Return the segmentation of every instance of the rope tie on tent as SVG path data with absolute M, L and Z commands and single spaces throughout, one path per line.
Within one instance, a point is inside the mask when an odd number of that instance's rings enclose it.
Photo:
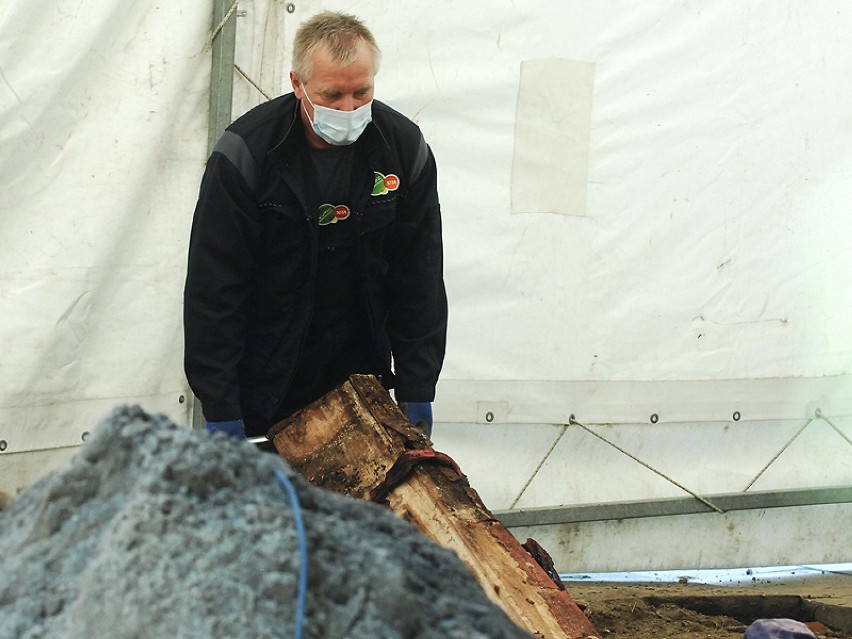
M 746 492 L 764 473 L 787 449 L 815 419 L 808 419 L 805 423 L 782 447 L 764 466 L 744 488 L 742 492 Z M 821 409 L 817 408 L 814 413 L 816 419 L 820 419 L 827 423 L 830 427 L 848 443 L 852 446 L 852 440 L 844 433 L 826 416 L 822 413 Z
M 784 452 L 799 436 L 813 420 L 809 419 L 782 447 L 764 466 L 751 480 L 744 488 L 742 492 L 747 492 L 751 487 L 763 474 Z
M 641 465 L 687 493 L 697 500 L 718 513 L 725 514 L 725 511 L 705 498 L 692 491 L 678 482 L 625 450 L 614 443 L 608 440 L 585 425 L 579 422 L 571 415 L 569 418 L 569 424 L 577 426 L 630 458 Z
M 533 480 L 536 476 L 547 460 L 567 430 L 568 425 L 563 425 L 560 433 L 538 465 L 510 506 L 510 510 L 514 508 Z
M 240 0 L 234 0 L 230 7 L 222 19 L 213 30 L 207 41 L 206 46 L 210 47 L 215 39 L 224 27 L 237 7 Z M 243 78 L 268 101 L 273 98 L 263 90 L 256 81 L 255 81 L 238 65 L 234 63 L 234 68 L 242 78 Z
M 826 416 L 822 412 L 818 407 L 815 411 L 815 417 L 824 421 L 848 443 L 852 446 L 852 440 L 844 433 Z
M 237 72 L 252 86 L 268 101 L 273 98 L 265 92 L 253 79 L 249 77 L 246 73 L 240 66 L 235 64 L 234 67 Z
M 240 0 L 234 0 L 234 1 L 222 19 L 214 29 L 207 42 L 207 46 L 209 47 L 223 28 L 228 21 L 232 14 L 236 9 Z
M 548 450 L 511 504 L 510 508 L 514 508 L 548 459 L 566 432 L 569 425 L 575 425 L 607 444 L 690 495 L 694 498 L 713 510 L 721 514 L 725 514 L 725 511 L 707 499 L 692 491 L 678 482 L 630 453 L 578 421 L 571 415 L 569 419 L 569 424 L 563 425 L 560 433 Z M 747 492 L 766 471 L 787 449 L 814 420 L 809 418 L 797 431 L 748 483 L 741 492 Z M 852 446 L 852 440 L 844 433 L 818 408 L 814 412 L 816 418 L 824 421 L 848 443 Z
M 233 13 L 236 9 L 240 0 L 234 0 L 225 15 L 213 30 L 207 41 L 206 46 L 210 47 L 215 39 L 227 23 Z M 268 101 L 273 98 L 263 90 L 256 81 L 255 81 L 238 65 L 234 63 L 234 68 L 240 75 Z

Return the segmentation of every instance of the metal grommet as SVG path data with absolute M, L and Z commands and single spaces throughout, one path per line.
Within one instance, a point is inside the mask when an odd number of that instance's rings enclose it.
M 494 416 L 493 412 L 489 411 L 485 414 L 485 418 L 486 422 L 490 423 L 494 421 Z
M 81 435 L 81 441 L 85 441 L 84 442 L 89 438 L 90 434 L 90 432 L 88 431 L 84 431 Z
M 659 418 L 659 417 L 657 413 L 655 413 L 650 416 L 650 421 L 652 424 L 656 424 L 658 422 Z
M 5 440 L 0 440 L 0 452 L 4 452 L 8 447 L 8 442 Z
M 296 8 L 294 3 L 287 3 L 286 7 L 286 11 L 291 14 L 294 13 Z
M 732 417 L 734 421 L 739 421 L 741 417 L 741 415 L 739 411 L 734 411 Z
M 178 399 L 179 404 L 182 404 L 186 402 L 185 397 L 184 395 L 180 395 Z

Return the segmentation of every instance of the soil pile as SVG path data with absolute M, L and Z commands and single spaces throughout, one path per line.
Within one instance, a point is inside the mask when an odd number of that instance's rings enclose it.
M 249 444 L 179 428 L 164 417 L 148 415 L 138 408 L 122 407 L 99 424 L 67 470 L 35 483 L 0 513 L 0 535 L 4 550 L 0 566 L 0 639 L 54 637 L 162 638 L 225 637 L 230 639 L 296 636 L 298 624 L 299 570 L 302 560 L 297 523 L 300 515 L 306 534 L 308 579 L 302 629 L 304 638 L 446 638 L 485 639 L 530 637 L 485 596 L 456 554 L 435 544 L 385 508 L 347 498 L 307 484 L 276 455 L 260 452 Z M 296 492 L 299 504 L 294 508 L 282 472 Z

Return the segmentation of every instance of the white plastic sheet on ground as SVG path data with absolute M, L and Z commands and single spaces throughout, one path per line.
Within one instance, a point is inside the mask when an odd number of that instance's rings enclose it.
M 645 477 L 628 489 L 609 473 L 579 480 L 571 471 L 576 449 L 599 450 L 573 431 L 574 447 L 553 446 L 570 415 L 588 425 L 613 424 L 606 434 L 642 457 L 649 431 L 664 449 L 665 471 L 705 491 L 723 491 L 731 474 L 751 479 L 772 459 L 772 472 L 761 475 L 764 488 L 852 483 L 852 330 L 852 223 L 848 205 L 852 191 L 851 9 L 841 0 L 807 3 L 790 0 L 637 3 L 624 1 L 438 2 L 244 0 L 239 3 L 234 115 L 289 88 L 287 74 L 293 33 L 303 19 L 323 8 L 355 12 L 372 26 L 384 53 L 376 95 L 419 122 L 438 159 L 445 234 L 446 274 L 451 307 L 448 354 L 436 404 L 436 442 L 453 452 L 493 506 L 506 507 L 522 492 L 525 506 L 580 502 L 591 493 L 612 500 L 670 495 L 671 486 Z M 186 422 L 189 393 L 182 371 L 181 298 L 189 224 L 206 153 L 211 10 L 207 3 L 160 5 L 111 0 L 82 5 L 61 0 L 7 0 L 0 8 L 0 435 L 7 468 L 25 451 L 73 446 L 86 428 L 116 403 L 134 402 Z M 815 420 L 780 456 L 779 448 L 809 420 Z M 761 452 L 746 462 L 730 451 L 756 448 Z M 552 492 L 567 476 L 574 482 L 569 493 Z M 511 457 L 495 478 L 494 458 Z M 603 453 L 587 462 L 598 469 L 609 456 Z M 549 66 L 557 85 L 546 91 Z M 679 437 L 660 435 L 673 426 Z

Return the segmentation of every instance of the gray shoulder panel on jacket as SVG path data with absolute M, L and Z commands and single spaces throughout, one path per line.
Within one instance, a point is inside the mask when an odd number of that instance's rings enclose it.
M 225 131 L 215 146 L 212 152 L 221 154 L 230 161 L 240 174 L 245 181 L 251 191 L 256 191 L 258 179 L 256 162 L 243 138 L 231 131 Z
M 412 170 L 412 181 L 417 179 L 426 165 L 429 153 L 429 149 L 424 137 L 421 133 L 419 142 L 419 146 Z

